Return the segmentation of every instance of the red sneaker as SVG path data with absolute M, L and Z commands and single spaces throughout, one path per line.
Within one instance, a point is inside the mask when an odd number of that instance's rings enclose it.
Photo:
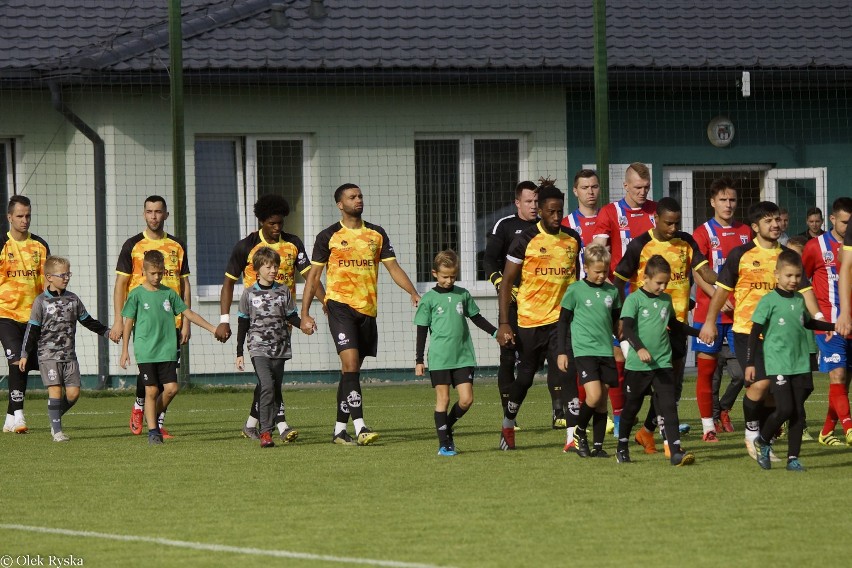
M 134 406 L 131 413 L 129 425 L 130 425 L 130 431 L 135 435 L 141 435 L 143 427 L 144 415 L 143 410 L 138 409 Z
M 165 428 L 166 427 L 160 427 L 160 431 L 162 435 L 163 439 L 172 439 L 175 437 L 169 433 Z
M 731 433 L 729 432 L 734 432 L 734 428 L 731 420 L 729 414 L 729 410 L 722 410 L 720 414 L 720 419 L 724 432 Z
M 513 426 L 509 428 L 502 428 L 501 433 L 500 446 L 499 446 L 501 450 L 515 450 L 515 431 Z
M 275 446 L 274 442 L 272 439 L 270 432 L 265 432 L 260 434 L 260 444 L 261 448 L 270 448 Z
M 654 434 L 648 431 L 644 428 L 640 428 L 633 440 L 644 448 L 644 454 L 654 454 L 658 452 L 655 446 Z
M 704 442 L 711 443 L 716 443 L 720 442 L 715 431 L 708 431 L 708 432 L 704 434 L 702 439 Z

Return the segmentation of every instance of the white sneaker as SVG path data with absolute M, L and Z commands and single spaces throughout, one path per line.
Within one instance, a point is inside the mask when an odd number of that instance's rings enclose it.
M 756 449 L 755 449 L 753 440 L 749 440 L 747 437 L 745 440 L 745 445 L 749 455 L 752 459 L 756 460 L 757 458 Z
M 15 421 L 13 429 L 14 432 L 20 434 L 25 434 L 29 431 L 26 423 L 24 419 L 20 419 Z
M 770 461 L 773 462 L 782 462 L 781 458 L 777 457 L 772 448 L 770 448 Z
M 66 442 L 70 440 L 70 438 L 61 431 L 54 434 L 53 435 L 53 441 L 56 442 Z

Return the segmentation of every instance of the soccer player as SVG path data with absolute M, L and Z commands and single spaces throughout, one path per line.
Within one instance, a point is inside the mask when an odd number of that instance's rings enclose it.
M 667 326 L 675 334 L 695 335 L 697 331 L 677 318 L 671 296 L 664 291 L 668 288 L 672 270 L 665 258 L 655 253 L 644 264 L 640 289 L 627 297 L 621 311 L 622 332 L 630 346 L 627 354 L 625 384 L 625 406 L 620 424 L 616 458 L 619 463 L 631 463 L 628 445 L 632 425 L 646 395 L 653 389 L 652 405 L 661 415 L 660 427 L 663 431 L 666 424 L 679 424 L 677 405 L 677 381 L 674 374 L 672 356 L 673 346 Z M 681 449 L 678 427 L 670 427 L 667 432 L 670 462 L 674 467 L 694 464 L 694 455 Z
M 282 260 L 278 252 L 269 247 L 262 247 L 254 252 L 252 261 L 255 283 L 245 289 L 240 299 L 236 365 L 239 370 L 244 370 L 244 344 L 248 336 L 248 349 L 258 381 L 259 393 L 257 411 L 259 416 L 260 430 L 259 438 L 261 448 L 275 447 L 271 436 L 276 423 L 276 413 L 282 414 L 283 401 L 281 392 L 285 362 L 292 358 L 290 326 L 300 327 L 301 322 L 296 311 L 294 298 L 288 286 L 278 284 L 277 280 Z M 288 426 L 286 420 L 281 419 L 280 437 L 285 444 L 296 440 L 298 433 Z
M 503 282 L 503 270 L 506 260 L 506 254 L 513 241 L 523 232 L 537 223 L 537 185 L 531 181 L 521 181 L 515 189 L 515 201 L 516 213 L 498 220 L 487 236 L 486 247 L 483 258 L 483 266 L 490 281 L 498 293 Z M 501 348 L 497 378 L 498 388 L 504 413 L 508 402 L 508 387 L 515 379 L 515 369 L 519 346 L 516 344 Z M 517 336 L 517 304 L 516 300 L 519 281 L 511 283 L 513 293 L 506 319 Z
M 306 279 L 301 311 L 301 330 L 310 336 L 316 329 L 316 322 L 309 314 L 311 302 L 317 290 L 323 268 L 327 269 L 325 302 L 328 313 L 329 326 L 341 363 L 341 375 L 337 395 L 337 415 L 332 442 L 343 445 L 370 445 L 379 437 L 364 423 L 360 377 L 360 370 L 365 357 L 377 355 L 378 339 L 376 319 L 378 267 L 380 263 L 386 267 L 394 283 L 409 294 L 412 306 L 417 306 L 420 297 L 407 275 L 397 262 L 394 250 L 387 235 L 382 227 L 363 221 L 364 197 L 360 187 L 351 183 L 344 183 L 335 190 L 334 198 L 341 215 L 341 221 L 330 226 L 317 235 L 312 255 L 312 267 Z M 353 440 L 347 432 L 347 425 L 351 416 L 358 441 Z
M 121 316 L 128 293 L 145 281 L 143 270 L 143 259 L 146 252 L 156 250 L 161 252 L 165 260 L 165 265 L 162 283 L 172 289 L 180 296 L 187 307 L 191 307 L 191 290 L 189 278 L 189 268 L 186 245 L 175 237 L 165 232 L 164 225 L 169 216 L 165 199 L 158 195 L 151 195 L 143 202 L 143 217 L 146 227 L 142 232 L 126 240 L 121 249 L 116 267 L 116 277 L 113 296 L 114 308 L 114 322 L 109 335 L 111 340 L 116 341 L 122 337 L 124 326 Z M 143 411 L 148 392 L 142 375 L 137 378 L 136 398 L 130 416 L 130 430 L 135 435 L 141 434 L 143 426 Z M 177 354 L 181 346 L 190 340 L 190 323 L 176 317 L 176 339 L 173 345 Z M 167 439 L 172 437 L 163 426 L 165 414 L 158 417 L 159 427 L 163 437 Z M 176 359 L 179 363 L 179 354 Z
M 460 260 L 453 250 L 445 250 L 437 254 L 434 260 L 432 274 L 436 281 L 436 286 L 424 294 L 418 305 L 414 320 L 417 330 L 415 376 L 425 375 L 424 352 L 427 335 L 431 335 L 429 350 L 429 373 L 436 396 L 434 418 L 439 444 L 438 454 L 442 456 L 453 456 L 457 454 L 453 436 L 453 426 L 469 409 L 473 402 L 473 377 L 476 364 L 474 348 L 467 322 L 468 317 L 477 327 L 496 338 L 496 327 L 482 316 L 477 305 L 468 291 L 455 285 Z M 450 385 L 458 390 L 458 400 L 449 412 Z
M 766 374 L 772 376 L 769 387 L 775 401 L 775 409 L 761 426 L 759 433 L 754 441 L 757 463 L 764 469 L 771 469 L 771 440 L 778 428 L 789 418 L 789 423 L 787 471 L 805 471 L 798 459 L 805 420 L 805 401 L 813 390 L 809 348 L 809 330 L 834 331 L 834 325 L 828 322 L 811 319 L 801 294 L 797 292 L 802 276 L 802 258 L 793 250 L 784 250 L 778 256 L 775 266 L 776 289 L 760 298 L 751 318 L 753 323 L 748 339 L 748 349 L 746 357 L 745 380 L 752 383 L 757 377 L 755 362 L 761 335 L 762 339 Z
M 637 236 L 646 233 L 654 226 L 654 214 L 656 210 L 656 203 L 648 198 L 651 188 L 650 170 L 644 163 L 634 162 L 626 168 L 624 186 L 625 197 L 619 201 L 607 204 L 598 213 L 594 241 L 609 247 L 611 252 L 610 274 L 621 259 L 630 241 Z M 612 406 L 614 423 L 619 421 L 624 401 L 623 393 L 624 369 L 624 355 L 617 339 L 613 339 L 613 352 L 619 374 L 619 388 L 609 390 L 610 402 Z M 617 424 L 613 434 L 618 435 Z M 611 274 L 611 280 L 615 282 Z
M 568 287 L 562 299 L 558 330 L 558 345 L 560 350 L 557 360 L 560 371 L 568 372 L 569 357 L 573 360 L 585 392 L 585 399 L 581 402 L 573 441 L 578 455 L 582 457 L 609 457 L 603 448 L 606 425 L 608 388 L 619 388 L 615 361 L 612 354 L 611 337 L 617 330 L 621 309 L 620 296 L 615 287 L 606 281 L 609 268 L 610 254 L 603 245 L 595 243 L 586 248 L 583 255 L 585 265 L 583 270 L 584 279 Z M 593 422 L 593 450 L 589 448 L 586 430 L 591 419 Z
M 678 230 L 682 215 L 680 203 L 670 197 L 665 197 L 657 203 L 654 228 L 632 240 L 629 244 L 624 255 L 615 270 L 615 277 L 628 284 L 632 293 L 643 286 L 644 267 L 652 256 L 661 255 L 671 267 L 666 291 L 671 300 L 676 319 L 684 324 L 688 322 L 690 288 L 692 284 L 691 274 L 695 273 L 711 284 L 716 281 L 716 275 L 699 249 L 697 244 L 690 234 Z M 687 352 L 686 337 L 681 331 L 682 325 L 671 329 L 671 354 L 676 399 L 679 403 L 682 390 L 685 358 Z M 655 409 L 652 403 L 644 425 L 637 434 L 635 441 L 644 447 L 646 453 L 656 453 L 653 436 Z M 670 424 L 671 428 L 679 428 L 679 424 Z M 670 448 L 666 443 L 667 457 Z
M 830 322 L 836 322 L 840 309 L 839 282 L 841 247 L 848 230 L 848 226 L 852 213 L 852 198 L 840 197 L 833 202 L 830 218 L 831 230 L 808 241 L 803 252 L 802 259 L 805 276 L 809 279 L 820 310 L 815 319 L 825 318 Z M 848 393 L 849 382 L 852 375 L 848 370 L 852 364 L 852 337 L 818 332 L 816 338 L 820 353 L 819 370 L 829 375 L 829 400 L 828 411 L 823 428 L 818 438 L 820 444 L 827 446 L 842 446 L 843 442 L 833 434 L 838 420 L 845 433 L 845 443 L 852 446 L 852 421 Z
M 503 273 L 504 280 L 513 281 L 519 276 L 521 281 L 517 297 L 520 359 L 517 378 L 509 388 L 509 400 L 504 411 L 500 448 L 511 451 L 515 446 L 515 419 L 533 381 L 535 373 L 547 357 L 548 363 L 548 384 L 559 390 L 563 405 L 568 407 L 566 414 L 567 429 L 572 441 L 578 406 L 576 387 L 576 370 L 572 369 L 567 373 L 558 368 L 557 324 L 560 310 L 560 301 L 569 285 L 577 280 L 581 247 L 580 236 L 574 230 L 561 227 L 565 195 L 553 185 L 543 184 L 538 191 L 538 207 L 539 223 L 521 234 L 509 249 Z M 502 287 L 499 296 L 499 317 L 498 340 L 503 346 L 511 345 L 516 337 L 508 320 L 512 291 L 507 287 Z
M 44 264 L 44 274 L 47 284 L 45 292 L 37 297 L 33 304 L 18 365 L 21 372 L 25 372 L 30 353 L 37 352 L 43 384 L 48 390 L 48 414 L 51 424 L 51 433 L 55 442 L 65 442 L 70 439 L 63 431 L 61 418 L 77 401 L 80 393 L 81 379 L 75 348 L 76 325 L 78 321 L 94 333 L 108 337 L 110 329 L 88 313 L 79 297 L 66 289 L 71 277 L 70 262 L 62 257 L 48 256 Z
M 29 365 L 22 370 L 19 365 L 19 358 L 31 309 L 36 297 L 44 290 L 43 265 L 50 252 L 48 244 L 41 238 L 29 232 L 32 211 L 31 202 L 26 196 L 15 195 L 10 198 L 7 209 L 7 217 L 10 229 L 0 240 L 0 328 L 0 341 L 5 349 L 9 370 L 8 380 L 9 398 L 3 431 L 24 434 L 28 431 L 23 408 L 27 386 L 27 371 L 38 369 L 37 361 L 31 357 Z
M 216 338 L 224 342 L 231 336 L 230 311 L 235 285 L 242 275 L 245 290 L 252 288 L 257 281 L 257 272 L 253 265 L 254 254 L 260 249 L 267 247 L 278 253 L 281 262 L 274 280 L 278 285 L 287 287 L 294 299 L 296 292 L 295 277 L 297 272 L 304 276 L 310 269 L 310 262 L 301 239 L 297 236 L 283 231 L 283 223 L 290 211 L 289 203 L 280 195 L 268 194 L 259 198 L 254 206 L 254 214 L 261 228 L 235 244 L 228 263 L 220 295 L 220 322 L 217 327 Z M 254 391 L 254 395 L 248 418 L 241 432 L 242 437 L 259 440 L 260 436 L 257 427 L 259 420 L 258 408 L 261 387 L 259 382 Z M 279 404 L 275 419 L 281 439 L 285 444 L 294 441 L 300 432 L 287 426 L 282 394 L 279 390 L 274 397 Z M 325 294 L 321 282 L 316 289 L 317 298 L 323 301 Z
M 734 293 L 734 308 L 732 329 L 734 334 L 734 350 L 741 367 L 745 370 L 749 334 L 752 327 L 751 317 L 759 300 L 775 288 L 775 265 L 779 254 L 786 249 L 778 243 L 781 227 L 779 207 L 775 203 L 763 201 L 752 205 L 748 212 L 748 221 L 756 236 L 751 242 L 734 248 L 729 254 L 716 283 L 717 288 L 709 303 L 705 321 L 699 336 L 702 342 L 711 346 L 716 342 L 718 335 L 716 322 L 718 314 L 727 301 L 730 293 Z M 749 454 L 756 459 L 754 444 L 760 424 L 764 422 L 769 413 L 762 403 L 769 389 L 768 375 L 765 370 L 762 344 L 758 343 L 754 355 L 755 374 L 752 381 L 746 381 L 747 388 L 743 401 L 743 415 L 746 423 L 745 444 Z
M 752 237 L 751 228 L 733 219 L 737 204 L 737 191 L 731 178 L 723 177 L 713 181 L 709 188 L 710 204 L 714 211 L 714 216 L 695 230 L 693 236 L 701 253 L 711 261 L 711 268 L 718 274 L 731 250 L 750 241 Z M 696 397 L 702 423 L 703 441 L 710 443 L 718 442 L 713 405 L 713 380 L 719 361 L 719 356 L 726 338 L 729 347 L 733 346 L 732 318 L 733 304 L 729 297 L 716 319 L 719 335 L 715 344 L 706 346 L 697 338 L 692 339 L 692 348 L 696 355 L 697 378 L 696 383 Z M 696 274 L 696 305 L 693 315 L 693 325 L 697 330 L 703 326 L 710 300 L 715 291 L 715 287 Z M 720 401 L 719 418 L 722 426 L 726 431 L 731 427 L 730 410 L 742 387 L 742 381 L 733 380 Z
M 807 229 L 803 232 L 800 235 L 810 240 L 818 237 L 824 234 L 825 232 L 823 228 L 824 220 L 823 213 L 819 207 L 810 207 L 806 213 L 806 217 Z
M 131 333 L 133 334 L 134 352 L 139 369 L 139 375 L 145 383 L 145 399 L 144 411 L 148 429 L 148 442 L 152 445 L 162 445 L 164 437 L 157 417 L 163 414 L 178 392 L 177 375 L 178 352 L 173 341 L 175 317 L 183 313 L 186 321 L 196 324 L 213 333 L 217 328 L 187 307 L 179 295 L 171 288 L 161 284 L 167 270 L 165 257 L 160 250 L 149 250 L 144 253 L 142 261 L 143 282 L 131 290 L 127 297 L 121 315 L 123 319 L 122 348 L 120 366 L 126 369 L 130 361 L 129 346 Z

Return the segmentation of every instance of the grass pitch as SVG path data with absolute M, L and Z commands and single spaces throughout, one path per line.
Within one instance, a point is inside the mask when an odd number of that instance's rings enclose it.
M 342 447 L 331 444 L 335 388 L 289 388 L 285 393 L 289 421 L 302 432 L 298 442 L 261 451 L 258 443 L 238 437 L 251 397 L 251 392 L 180 393 L 169 412 L 167 426 L 176 437 L 160 447 L 149 447 L 145 436 L 131 436 L 127 423 L 132 396 L 98 397 L 86 394 L 62 422 L 71 442 L 60 444 L 50 440 L 45 399 L 27 399 L 28 435 L 0 435 L 3 477 L 0 531 L 0 567 L 21 565 L 33 558 L 83 561 L 85 566 L 343 566 L 357 564 L 395 566 L 544 566 L 560 564 L 602 566 L 808 566 L 843 565 L 850 560 L 844 525 L 852 508 L 852 493 L 847 486 L 852 466 L 852 448 L 833 449 L 805 441 L 801 458 L 808 472 L 763 471 L 744 453 L 742 420 L 735 420 L 736 433 L 722 435 L 720 444 L 702 444 L 694 399 L 683 400 L 680 414 L 694 429 L 683 445 L 697 455 L 694 467 L 672 468 L 661 455 L 646 456 L 633 444 L 634 464 L 618 466 L 614 459 L 583 459 L 561 452 L 565 433 L 550 429 L 548 389 L 536 383 L 519 415 L 518 451 L 498 451 L 500 413 L 495 383 L 482 380 L 475 385 L 476 403 L 456 428 L 457 457 L 438 457 L 432 415 L 435 395 L 427 384 L 364 387 L 366 422 L 383 436 L 374 447 Z M 827 380 L 820 375 L 808 406 L 810 429 L 816 436 L 826 409 Z M 65 534 L 31 531 L 20 527 L 73 531 Z M 605 448 L 614 454 L 615 440 L 608 436 Z M 787 446 L 779 441 L 775 451 L 783 457 Z M 694 382 L 687 382 L 686 397 L 693 392 Z

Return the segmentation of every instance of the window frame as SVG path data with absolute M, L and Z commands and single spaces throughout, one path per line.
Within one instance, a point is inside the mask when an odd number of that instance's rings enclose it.
M 518 168 L 519 180 L 529 179 L 529 166 L 527 134 L 517 132 L 438 133 L 416 133 L 413 140 L 457 140 L 459 144 L 459 224 L 461 232 L 459 236 L 461 265 L 460 270 L 463 275 L 477 273 L 476 260 L 476 249 L 477 237 L 474 148 L 476 140 L 510 140 L 518 142 Z M 466 280 L 458 280 L 456 284 L 467 289 L 474 296 L 491 295 L 494 289 L 492 284 L 487 280 Z M 414 282 L 418 293 L 422 294 L 434 287 L 434 280 Z M 480 238 L 487 238 L 484 233 Z

